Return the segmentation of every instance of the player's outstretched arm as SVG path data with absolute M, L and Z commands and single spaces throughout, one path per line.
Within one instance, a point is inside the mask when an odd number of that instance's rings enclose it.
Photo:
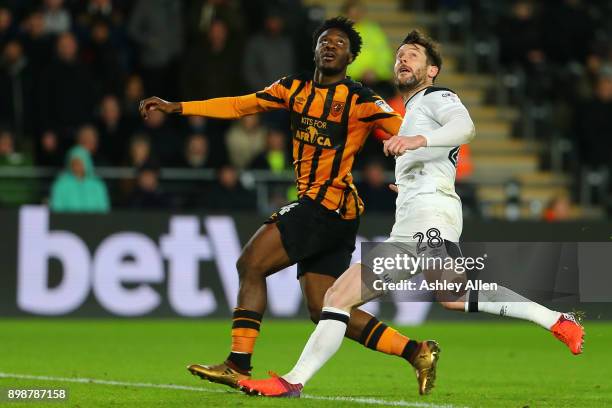
M 147 119 L 148 113 L 154 110 L 160 111 L 167 114 L 177 114 L 197 116 L 201 116 L 219 119 L 236 119 L 248 115 L 270 110 L 288 109 L 288 79 L 284 79 L 278 81 L 261 91 L 256 93 L 233 97 L 224 97 L 198 101 L 180 102 L 169 102 L 157 97 L 148 98 L 140 102 L 140 113 L 144 119 Z
M 267 110 L 283 108 L 280 106 L 273 106 L 267 101 L 261 101 L 257 94 L 243 95 L 245 96 L 215 98 L 206 100 L 183 102 L 170 102 L 157 97 L 148 98 L 140 102 L 140 114 L 146 120 L 149 112 L 156 110 L 168 114 L 179 114 L 193 116 L 201 116 L 219 119 L 236 119 L 248 115 Z

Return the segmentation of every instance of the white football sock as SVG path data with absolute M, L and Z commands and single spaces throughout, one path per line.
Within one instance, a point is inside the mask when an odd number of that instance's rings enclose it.
M 502 316 L 506 316 L 531 321 L 543 327 L 548 330 L 555 324 L 561 315 L 561 313 L 551 310 L 520 295 L 503 286 L 499 285 L 497 290 L 479 290 L 478 295 L 477 310 L 470 306 L 470 293 L 468 292 L 466 297 L 465 310 L 483 312 Z
M 350 313 L 344 311 L 333 307 L 323 307 L 320 320 L 310 337 L 297 363 L 289 373 L 282 376 L 287 382 L 294 384 L 300 384 L 304 385 L 339 349 L 346 331 Z

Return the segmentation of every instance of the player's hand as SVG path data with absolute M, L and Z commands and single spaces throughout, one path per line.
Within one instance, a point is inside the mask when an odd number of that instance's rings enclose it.
M 389 184 L 389 189 L 398 194 L 399 192 L 398 186 L 395 184 Z
M 409 150 L 415 150 L 421 147 L 427 147 L 427 141 L 425 137 L 421 135 L 411 136 L 398 136 L 396 135 L 387 140 L 383 141 L 384 147 L 384 154 L 387 156 L 391 155 L 394 156 L 399 156 L 403 154 Z
M 166 101 L 158 97 L 151 97 L 140 101 L 139 110 L 141 115 L 144 119 L 148 119 L 148 112 L 157 110 L 166 114 L 175 113 L 180 113 L 182 109 L 180 103 Z

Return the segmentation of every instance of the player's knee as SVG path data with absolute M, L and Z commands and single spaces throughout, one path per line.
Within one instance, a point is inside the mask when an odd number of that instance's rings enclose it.
M 345 309 L 352 305 L 347 305 L 342 293 L 336 285 L 332 285 L 326 292 L 324 299 L 324 305 L 322 306 L 328 307 L 332 307 L 340 309 Z
M 250 256 L 248 251 L 243 251 L 236 263 L 236 266 L 238 273 L 240 281 L 249 280 L 247 279 L 265 275 L 265 271 L 262 263 L 257 261 L 253 256 Z

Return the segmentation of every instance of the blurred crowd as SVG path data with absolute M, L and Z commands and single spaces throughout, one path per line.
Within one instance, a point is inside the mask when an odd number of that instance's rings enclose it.
M 612 1 L 562 0 L 517 0 L 505 2 L 486 0 L 479 2 L 470 2 L 473 10 L 473 29 L 481 36 L 494 35 L 499 45 L 499 61 L 504 72 L 519 72 L 523 77 L 524 84 L 522 92 L 527 102 L 528 111 L 523 113 L 534 121 L 533 136 L 546 143 L 548 148 L 563 151 L 563 170 L 575 175 L 576 187 L 575 196 L 585 204 L 596 204 L 606 206 L 612 215 L 612 185 L 610 176 L 612 172 L 612 123 L 609 119 L 612 114 Z M 587 192 L 590 187 L 597 187 L 598 195 Z
M 116 205 L 157 208 L 173 206 L 238 207 L 254 208 L 254 200 L 242 194 L 239 200 L 227 200 L 229 192 L 242 193 L 237 173 L 243 169 L 265 169 L 280 171 L 291 169 L 287 117 L 283 113 L 248 117 L 236 122 L 166 117 L 154 112 L 146 123 L 138 115 L 138 102 L 146 96 L 157 95 L 170 100 L 190 100 L 242 94 L 261 89 L 284 75 L 311 68 L 310 33 L 321 17 L 301 6 L 300 1 L 160 0 L 0 0 L 0 167 L 36 166 L 63 169 L 50 189 L 39 194 L 16 188 L 19 182 L 3 180 L 2 204 L 9 205 L 48 198 L 52 207 L 61 210 L 70 209 L 70 195 L 79 196 L 78 188 L 100 190 L 99 197 L 81 210 L 109 209 L 107 188 L 95 175 L 95 166 L 118 166 L 136 168 L 136 178 L 119 183 L 111 197 Z M 215 169 L 218 181 L 204 190 L 199 186 L 178 201 L 161 191 L 159 180 L 160 168 Z M 69 183 L 71 178 L 91 179 L 93 183 Z
M 289 123 L 286 112 L 272 112 L 232 121 L 169 117 L 153 112 L 148 121 L 142 121 L 137 112 L 139 100 L 153 94 L 168 100 L 191 100 L 243 94 L 259 90 L 285 75 L 312 70 L 311 33 L 324 17 L 323 8 L 305 6 L 297 0 L 0 0 L 0 171 L 35 165 L 58 170 L 54 183 L 47 187 L 8 178 L 0 179 L 0 207 L 47 200 L 57 210 L 70 210 L 71 197 L 92 196 L 92 202 L 81 205 L 80 211 L 104 211 L 111 207 L 163 208 L 255 209 L 255 194 L 243 186 L 242 169 L 257 169 L 281 172 L 291 171 Z M 612 31 L 610 2 L 562 1 L 480 1 L 444 0 L 437 4 L 449 8 L 470 7 L 475 33 L 499 37 L 501 63 L 506 67 L 519 67 L 528 74 L 528 95 L 535 100 L 557 101 L 556 109 L 569 114 L 559 115 L 559 126 L 575 145 L 576 162 L 609 169 L 612 157 L 612 129 L 607 117 L 612 106 Z M 364 48 L 348 75 L 367 84 L 400 108 L 391 81 L 394 48 L 379 25 L 366 19 L 361 1 L 347 0 L 340 11 L 356 21 L 364 40 Z M 387 189 L 384 172 L 394 165 L 382 157 L 376 140 L 367 144 L 357 165 L 365 177 L 360 189 L 370 210 L 393 211 L 393 195 Z M 209 183 L 186 182 L 179 195 L 165 190 L 160 180 L 161 168 L 201 169 L 216 172 L 216 181 Z M 106 183 L 96 176 L 96 166 L 134 168 L 134 177 Z M 293 189 L 272 189 L 279 204 L 293 197 Z M 415 1 L 405 0 L 407 8 Z M 422 2 L 426 8 L 435 2 Z

